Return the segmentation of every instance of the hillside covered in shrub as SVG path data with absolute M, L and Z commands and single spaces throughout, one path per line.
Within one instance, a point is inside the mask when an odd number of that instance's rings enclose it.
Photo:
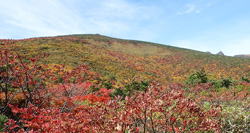
M 118 39 L 100 35 L 69 35 L 64 36 L 36 38 L 16 40 L 0 40 L 0 131 L 7 132 L 127 132 L 171 132 L 175 133 L 190 132 L 233 132 L 242 133 L 249 132 L 250 126 L 250 96 L 250 59 L 223 56 L 164 45 L 140 41 Z

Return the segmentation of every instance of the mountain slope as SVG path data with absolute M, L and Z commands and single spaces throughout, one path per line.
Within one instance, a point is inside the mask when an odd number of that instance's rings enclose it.
M 246 54 L 248 55 L 235 55 L 235 57 L 236 57 L 249 58 L 250 58 L 250 54 Z
M 50 55 L 41 61 L 42 63 L 53 64 L 64 64 L 67 66 L 75 66 L 85 64 L 95 71 L 101 74 L 104 79 L 115 79 L 119 81 L 134 80 L 157 80 L 166 83 L 171 81 L 179 82 L 183 82 L 188 75 L 200 69 L 204 69 L 210 73 L 209 77 L 216 79 L 223 77 L 231 77 L 238 79 L 244 76 L 250 76 L 250 59 L 237 58 L 224 56 L 212 55 L 207 53 L 191 50 L 158 44 L 140 41 L 119 39 L 98 35 L 69 35 L 67 36 L 63 36 L 40 38 L 35 38 L 19 40 L 15 40 L 15 46 L 11 49 L 22 55 L 33 57 L 45 53 Z
M 130 127 L 140 131 L 149 132 L 164 132 L 169 131 L 196 132 L 201 132 L 247 132 L 249 128 L 250 77 L 250 59 L 217 55 L 159 44 L 139 41 L 118 39 L 99 35 L 71 35 L 65 36 L 36 38 L 17 40 L 0 40 L 0 103 L 2 110 L 0 115 L 12 121 L 8 121 L 7 126 L 0 126 L 0 130 L 5 130 L 9 132 L 23 131 L 66 132 L 76 132 L 80 131 L 91 132 L 96 128 L 96 132 L 113 132 L 120 125 L 127 125 L 122 132 L 133 131 Z M 158 127 L 151 130 L 145 127 Z

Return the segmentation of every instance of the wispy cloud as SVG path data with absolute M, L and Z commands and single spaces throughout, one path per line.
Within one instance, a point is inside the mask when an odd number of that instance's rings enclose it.
M 29 0 L 17 1 L 19 0 L 14 0 L 14 2 L 12 1 L 7 1 L 1 4 L 0 7 L 1 8 L 0 13 L 2 18 L 4 17 L 3 21 L 6 25 L 10 25 L 24 29 L 34 33 L 34 34 L 41 35 L 51 35 L 62 34 L 67 32 L 70 33 L 79 31 L 78 27 L 81 25 L 77 22 L 81 22 L 81 18 L 80 18 L 73 13 L 67 8 L 58 1 L 56 0 L 47 0 L 41 1 Z
M 191 13 L 197 14 L 201 12 L 199 8 L 198 9 L 197 5 L 193 4 L 186 4 L 184 8 L 185 9 L 180 10 L 182 11 L 177 12 L 177 15 L 182 15 L 189 14 L 193 14 Z
M 34 36 L 45 36 L 65 34 L 84 33 L 98 33 L 111 35 L 114 34 L 119 34 L 127 32 L 131 32 L 134 26 L 141 21 L 151 18 L 150 15 L 150 12 L 154 10 L 150 7 L 148 7 L 131 3 L 125 0 L 105 0 L 101 1 L 97 0 L 87 0 L 77 1 L 59 0 L 11 0 L 1 3 L 0 8 L 0 16 L 2 28 L 7 29 L 11 27 L 9 26 L 20 28 L 31 33 Z

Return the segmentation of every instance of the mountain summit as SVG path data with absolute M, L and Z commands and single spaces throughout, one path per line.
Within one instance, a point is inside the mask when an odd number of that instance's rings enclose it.
M 216 54 L 218 55 L 225 56 L 225 54 L 221 51 Z

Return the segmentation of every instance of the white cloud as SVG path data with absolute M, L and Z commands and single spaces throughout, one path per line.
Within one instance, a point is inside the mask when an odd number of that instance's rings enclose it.
M 56 0 L 51 0 L 35 1 L 33 0 L 25 1 L 11 0 L 13 1 L 8 1 L 1 4 L 0 7 L 1 8 L 0 12 L 1 16 L 5 18 L 3 21 L 8 25 L 16 26 L 17 27 L 22 28 L 31 32 L 33 32 L 38 35 L 51 35 L 62 34 L 68 32 L 70 33 L 80 31 L 76 28 L 80 26 L 79 25 L 80 17 L 76 16 L 68 9 L 58 1 Z
M 192 4 L 186 4 L 184 9 L 181 11 L 177 12 L 177 16 L 178 15 L 192 14 L 192 13 L 196 14 L 200 13 L 200 9 L 196 6 L 198 5 Z
M 137 22 L 145 20 L 151 18 L 154 14 L 150 14 L 150 12 L 155 10 L 151 7 L 147 7 L 130 3 L 125 0 L 84 0 L 80 1 L 58 0 L 7 0 L 9 1 L 2 2 L 0 6 L 0 17 L 2 26 L 0 28 L 8 29 L 10 26 L 20 28 L 24 31 L 29 32 L 35 36 L 45 36 L 66 34 L 87 33 L 98 33 L 110 35 L 124 33 L 128 32 L 132 32 L 133 28 Z M 4 34 L 3 31 L 5 30 L 1 30 L 0 34 Z M 80 5 L 76 5 L 76 2 L 79 2 Z

